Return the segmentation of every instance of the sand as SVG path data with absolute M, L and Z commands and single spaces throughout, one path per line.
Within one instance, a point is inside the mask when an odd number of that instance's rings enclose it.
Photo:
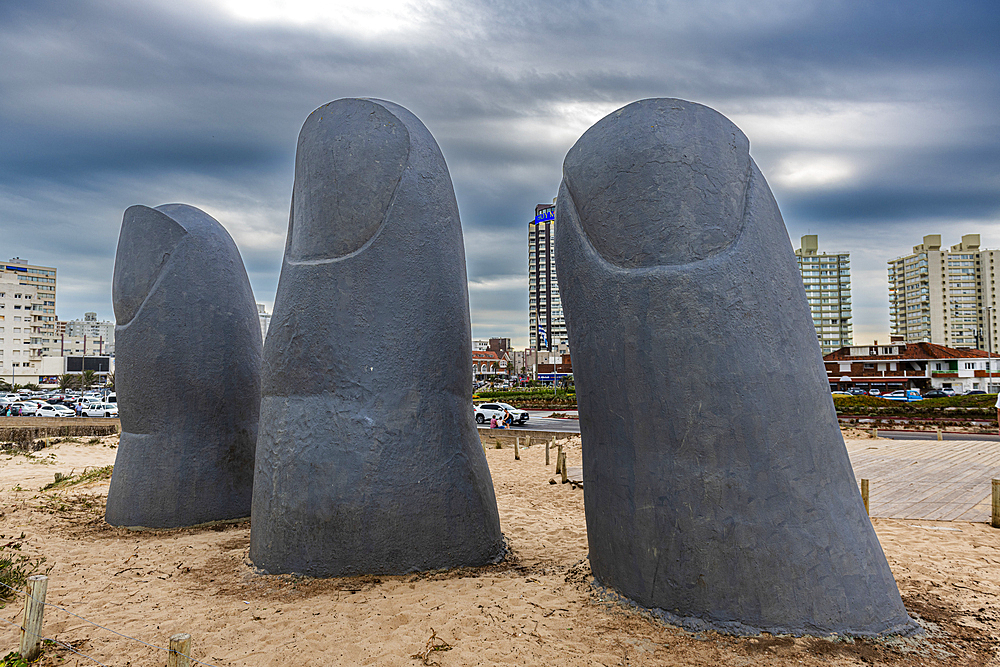
M 487 450 L 503 526 L 512 550 L 510 559 L 496 566 L 447 572 L 324 580 L 257 574 L 247 560 L 249 523 L 170 531 L 136 533 L 109 527 L 102 520 L 107 481 L 39 491 L 58 472 L 67 474 L 114 463 L 114 437 L 91 444 L 61 443 L 30 456 L 0 456 L 0 533 L 9 537 L 25 532 L 24 553 L 45 556 L 51 566 L 48 601 L 111 630 L 163 648 L 173 633 L 188 632 L 193 636 L 193 658 L 212 665 L 544 665 L 551 667 L 575 665 L 1000 665 L 1000 532 L 985 524 L 873 520 L 907 606 L 930 630 L 926 638 L 858 641 L 764 636 L 743 638 L 680 631 L 591 588 L 582 490 L 554 483 L 554 465 L 545 468 L 542 445 L 521 449 L 521 461 L 515 461 L 512 448 Z M 44 633 L 107 665 L 165 665 L 166 654 L 50 607 L 46 611 Z M 0 611 L 1 652 L 16 649 L 22 601 L 18 598 Z M 42 665 L 96 665 L 59 647 L 46 647 Z M 569 466 L 581 465 L 578 437 L 566 445 Z

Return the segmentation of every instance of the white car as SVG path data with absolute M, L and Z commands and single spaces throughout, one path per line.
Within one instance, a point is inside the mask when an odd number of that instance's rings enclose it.
M 504 403 L 484 403 L 477 407 L 475 411 L 475 421 L 480 424 L 490 421 L 494 415 L 499 419 L 504 416 L 505 408 L 511 415 L 514 422 L 523 425 L 529 420 L 529 413 L 523 410 L 519 410 L 508 404 Z
M 20 416 L 31 416 L 35 414 L 37 410 L 37 403 L 33 401 L 17 401 L 9 405 L 13 408 L 18 406 Z
M 35 416 L 42 417 L 76 417 L 75 412 L 71 409 L 63 405 L 51 404 L 44 403 L 36 408 Z
M 85 406 L 81 412 L 82 416 L 89 417 L 118 417 L 118 408 L 117 404 L 107 403 L 92 403 Z

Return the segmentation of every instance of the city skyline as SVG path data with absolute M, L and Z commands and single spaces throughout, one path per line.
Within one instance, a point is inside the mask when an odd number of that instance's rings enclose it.
M 438 140 L 452 175 L 465 234 L 473 338 L 506 337 L 521 349 L 528 344 L 528 282 L 525 227 L 536 204 L 550 202 L 558 190 L 563 156 L 587 128 L 622 105 L 647 97 L 678 97 L 709 105 L 733 120 L 749 137 L 752 153 L 776 197 L 791 240 L 815 233 L 824 246 L 851 253 L 853 341 L 889 340 L 888 260 L 907 255 L 923 236 L 980 234 L 983 248 L 1000 248 L 1000 121 L 997 117 L 1000 13 L 992 2 L 928 2 L 911 8 L 786 0 L 753 6 L 727 1 L 692 3 L 512 3 L 444 0 L 414 7 L 398 0 L 376 0 L 362 9 L 303 0 L 84 2 L 0 3 L 0 127 L 0 226 L 8 256 L 59 268 L 58 316 L 72 320 L 91 310 L 112 319 L 110 280 L 122 214 L 129 205 L 185 202 L 219 219 L 240 247 L 257 300 L 271 310 L 285 241 L 296 135 L 308 113 L 340 97 L 373 96 L 398 102 L 418 115 Z

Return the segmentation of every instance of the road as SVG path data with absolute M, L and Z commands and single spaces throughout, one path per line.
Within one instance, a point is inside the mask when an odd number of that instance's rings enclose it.
M 543 431 L 565 433 L 580 433 L 580 428 L 578 419 L 551 418 L 547 417 L 553 413 L 552 409 L 543 411 L 529 411 L 530 419 L 524 426 L 514 425 L 512 431 Z M 576 416 L 577 412 L 573 410 L 566 410 L 558 413 Z M 478 425 L 480 429 L 489 429 L 489 423 Z

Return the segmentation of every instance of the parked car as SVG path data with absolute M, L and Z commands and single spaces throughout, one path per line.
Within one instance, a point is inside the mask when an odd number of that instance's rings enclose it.
M 867 393 L 871 396 L 880 396 L 881 394 L 880 390 L 876 389 L 870 389 Z
M 118 408 L 117 404 L 107 403 L 91 403 L 84 407 L 81 414 L 85 417 L 118 417 Z
M 951 395 L 942 390 L 936 389 L 927 392 L 922 396 L 927 399 L 936 398 L 940 398 L 947 397 Z
M 523 425 L 528 421 L 529 415 L 527 411 L 520 410 L 506 403 L 484 403 L 477 407 L 475 411 L 475 421 L 480 424 L 490 421 L 492 417 L 496 416 L 498 418 L 502 417 L 505 409 L 509 412 L 516 423 Z
M 897 390 L 881 396 L 881 398 L 896 401 L 904 401 L 909 402 L 923 400 L 923 399 L 918 390 L 912 389 L 908 390 Z
M 37 410 L 37 404 L 32 401 L 18 401 L 10 404 L 11 415 L 15 414 L 19 416 L 33 416 Z
M 857 396 L 863 396 L 868 394 L 865 390 L 857 388 L 852 388 L 848 390 L 849 394 Z
M 852 395 L 849 392 L 845 391 L 841 391 L 837 390 L 839 391 L 832 391 L 831 394 L 834 395 L 841 395 L 848 396 Z
M 965 395 L 984 395 L 987 393 L 983 390 L 971 390 L 967 392 L 966 391 Z
M 66 406 L 45 403 L 36 408 L 35 416 L 44 417 L 76 417 L 75 412 L 71 409 L 67 408 Z

